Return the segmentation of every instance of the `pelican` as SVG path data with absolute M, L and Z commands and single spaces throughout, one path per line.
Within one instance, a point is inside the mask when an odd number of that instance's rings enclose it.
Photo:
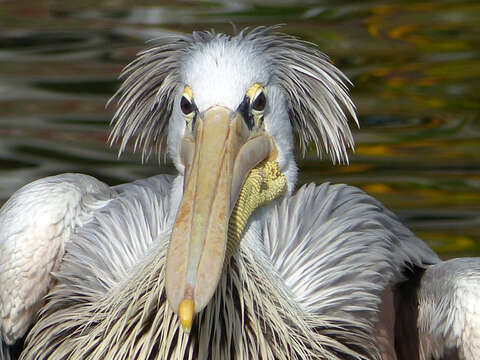
M 442 261 L 429 247 L 402 224 L 394 214 L 358 188 L 340 184 L 309 184 L 295 191 L 297 168 L 294 156 L 295 132 L 302 152 L 310 145 L 335 163 L 348 162 L 347 153 L 354 143 L 347 119 L 357 120 L 347 87 L 349 81 L 316 47 L 271 27 L 257 27 L 230 36 L 212 31 L 162 35 L 122 72 L 123 83 L 113 98 L 117 105 L 110 141 L 119 143 L 120 153 L 126 150 L 131 139 L 144 156 L 167 153 L 179 174 L 161 175 L 113 187 L 83 174 L 65 174 L 36 180 L 14 193 L 0 211 L 0 326 L 2 359 L 47 359 L 480 359 L 480 260 L 471 258 Z

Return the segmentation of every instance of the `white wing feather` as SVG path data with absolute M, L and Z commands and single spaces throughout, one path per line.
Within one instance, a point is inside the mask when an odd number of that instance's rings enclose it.
M 43 297 L 54 282 L 50 273 L 55 270 L 63 255 L 65 243 L 76 228 L 89 221 L 93 209 L 100 207 L 113 195 L 108 186 L 92 177 L 78 174 L 64 174 L 41 179 L 24 186 L 11 197 L 0 210 L 0 285 L 0 315 L 1 319 L 0 332 L 4 342 L 11 344 L 23 336 L 31 323 L 32 317 L 40 307 Z
M 480 258 L 459 258 L 450 260 L 433 265 L 426 270 L 422 278 L 418 294 L 419 305 L 418 324 L 420 335 L 420 347 L 421 359 L 442 358 L 458 351 L 460 359 L 471 360 L 480 359 Z

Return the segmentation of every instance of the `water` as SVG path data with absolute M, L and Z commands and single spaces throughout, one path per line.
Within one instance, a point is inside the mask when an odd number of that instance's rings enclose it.
M 165 31 L 185 32 L 212 28 L 232 33 L 232 22 L 238 27 L 284 23 L 283 31 L 317 44 L 347 74 L 354 84 L 352 95 L 357 107 L 362 128 L 355 130 L 356 152 L 350 156 L 350 166 L 335 166 L 317 160 L 313 153 L 300 160 L 301 170 L 300 182 L 342 182 L 359 186 L 382 201 L 401 216 L 402 220 L 444 257 L 480 254 L 480 26 L 480 4 L 475 1 L 398 2 L 354 1 L 247 1 L 243 2 L 145 1 L 16 1 L 0 1 L 0 198 L 1 203 L 22 185 L 40 177 L 66 172 L 85 172 L 113 185 L 162 172 L 174 172 L 170 165 L 159 166 L 154 159 L 142 166 L 139 155 L 128 153 L 117 160 L 116 151 L 105 146 L 112 109 L 104 109 L 106 101 L 118 86 L 117 77 L 122 67 L 132 60 L 136 52 L 146 47 L 145 41 Z

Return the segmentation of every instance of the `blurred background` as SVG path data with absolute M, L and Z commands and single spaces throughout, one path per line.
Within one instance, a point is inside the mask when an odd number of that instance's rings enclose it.
M 174 172 L 173 168 L 154 159 L 142 165 L 140 155 L 129 152 L 117 160 L 116 148 L 109 149 L 106 143 L 113 108 L 105 109 L 105 103 L 119 85 L 117 77 L 122 68 L 147 46 L 145 42 L 163 32 L 187 32 L 214 28 L 218 31 L 232 33 L 232 23 L 238 27 L 263 25 L 284 24 L 283 31 L 318 45 L 353 82 L 352 95 L 358 111 L 361 128 L 354 131 L 357 146 L 348 166 L 333 166 L 329 161 L 319 161 L 312 152 L 299 161 L 301 169 L 299 183 L 316 182 L 348 183 L 360 187 L 395 211 L 416 234 L 424 239 L 443 257 L 470 255 L 480 256 L 480 3 L 476 1 L 333 1 L 134 1 L 122 0 L 92 1 L 0 0 L 0 205 L 22 185 L 41 177 L 66 172 L 88 173 L 112 185 L 164 172 Z

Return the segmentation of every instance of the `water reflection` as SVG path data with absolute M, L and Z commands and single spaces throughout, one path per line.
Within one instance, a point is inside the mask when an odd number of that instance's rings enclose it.
M 200 2 L 168 1 L 89 1 L 78 3 L 43 1 L 9 1 L 2 3 L 0 42 L 0 198 L 5 199 L 20 186 L 39 177 L 65 172 L 85 172 L 113 184 L 173 169 L 164 165 L 161 171 L 155 158 L 141 166 L 139 156 L 130 153 L 117 160 L 115 150 L 106 148 L 107 130 L 112 110 L 105 111 L 105 102 L 118 86 L 117 76 L 123 66 L 145 47 L 145 41 L 165 31 L 189 31 L 214 27 L 219 31 L 232 32 L 234 27 L 287 23 L 283 30 L 319 45 L 352 80 L 355 86 L 352 90 L 362 128 L 355 131 L 357 147 L 349 166 L 332 167 L 330 163 L 317 161 L 313 153 L 302 160 L 300 182 L 344 182 L 361 187 L 396 211 L 408 225 L 445 256 L 472 254 L 480 255 L 480 29 L 478 25 L 480 6 L 476 1 L 438 1 L 434 3 L 396 1 L 388 4 L 372 1 L 281 1 Z

